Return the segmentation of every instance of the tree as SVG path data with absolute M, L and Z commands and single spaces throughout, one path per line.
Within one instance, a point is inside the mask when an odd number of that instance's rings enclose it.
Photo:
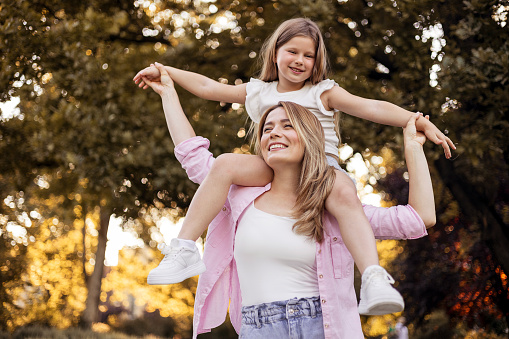
M 87 280 L 89 284 L 87 306 L 81 319 L 88 325 L 95 320 L 99 298 L 109 217 L 113 213 L 126 217 L 135 216 L 139 210 L 157 203 L 170 206 L 176 201 L 185 206 L 190 191 L 194 186 L 178 178 L 183 178 L 183 172 L 174 165 L 175 159 L 169 156 L 170 144 L 158 102 L 152 105 L 151 115 L 140 114 L 146 104 L 130 81 L 133 70 L 141 68 L 143 58 L 157 53 L 145 47 L 146 52 L 131 54 L 120 33 L 120 27 L 131 25 L 129 16 L 135 19 L 138 13 L 132 5 L 119 4 L 119 7 L 101 2 L 102 11 L 91 10 L 94 3 L 61 4 L 57 1 L 38 2 L 34 4 L 19 1 L 9 6 L 1 6 L 2 24 L 2 50 L 9 52 L 2 57 L 2 97 L 17 96 L 21 97 L 20 116 L 2 123 L 2 148 L 7 150 L 2 174 L 4 180 L 15 182 L 3 194 L 25 189 L 26 185 L 35 179 L 44 181 L 49 187 L 37 194 L 44 197 L 53 194 L 64 197 L 62 205 L 70 207 L 77 203 L 72 197 L 79 195 L 88 208 L 100 207 L 101 214 L 95 270 Z M 22 131 L 25 138 L 20 142 L 16 133 Z M 147 21 L 133 20 L 134 25 Z M 152 173 L 157 168 L 160 173 Z
M 508 98 L 504 93 L 509 77 L 507 54 L 509 50 L 508 35 L 505 25 L 507 21 L 507 2 L 497 1 L 482 3 L 473 1 L 458 5 L 454 11 L 444 11 L 440 6 L 436 10 L 446 13 L 444 20 L 444 33 L 453 38 L 444 50 L 445 54 L 442 78 L 442 87 L 445 95 L 453 101 L 450 109 L 464 112 L 470 116 L 467 122 L 458 117 L 453 122 L 461 133 L 458 137 L 464 156 L 453 164 L 448 163 L 440 159 L 435 162 L 445 183 L 452 193 L 466 217 L 479 226 L 484 240 L 504 272 L 509 272 L 509 255 L 507 251 L 509 232 L 507 213 L 508 163 L 508 140 L 505 133 L 509 125 Z M 504 310 L 509 324 L 509 308 Z M 492 185 L 490 178 L 499 178 Z
M 416 251 L 409 250 L 408 263 L 405 267 L 405 276 L 420 277 L 409 282 L 405 288 L 412 295 L 413 305 L 420 305 L 421 309 L 412 314 L 421 320 L 437 303 L 444 302 L 454 320 L 474 325 L 490 327 L 490 320 L 502 316 L 509 324 L 509 310 L 507 302 L 507 273 L 509 260 L 506 250 L 509 238 L 509 231 L 507 215 L 507 138 L 503 135 L 508 126 L 507 97 L 502 94 L 508 78 L 507 55 L 508 48 L 504 14 L 508 12 L 503 2 L 466 2 L 434 3 L 422 20 L 423 28 L 440 24 L 444 33 L 442 50 L 437 53 L 436 62 L 440 67 L 436 89 L 426 104 L 442 114 L 437 118 L 458 143 L 457 159 L 451 162 L 435 156 L 436 175 L 440 177 L 438 200 L 439 222 L 432 235 L 439 244 L 438 250 L 427 261 Z M 423 294 L 416 293 L 416 286 L 424 285 Z M 447 282 L 437 286 L 436 279 Z M 419 265 L 415 264 L 420 259 L 425 261 Z M 442 184 L 449 189 L 445 193 Z M 435 248 L 436 243 L 427 243 Z

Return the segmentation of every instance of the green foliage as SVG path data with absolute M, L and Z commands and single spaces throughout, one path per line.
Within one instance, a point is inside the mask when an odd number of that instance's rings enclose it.
M 163 187 L 169 192 L 183 191 L 184 186 L 175 182 L 175 172 L 152 173 L 154 168 L 174 168 L 175 160 L 169 156 L 170 144 L 158 102 L 146 105 L 146 96 L 138 91 L 131 81 L 134 70 L 140 68 L 144 59 L 155 52 L 137 52 L 137 47 L 112 38 L 119 28 L 129 31 L 131 23 L 124 9 L 112 7 L 96 12 L 81 3 L 62 6 L 50 2 L 30 9 L 27 2 L 20 2 L 20 8 L 9 13 L 10 6 L 0 12 L 4 16 L 11 18 L 4 23 L 8 27 L 2 40 L 8 57 L 3 59 L 8 83 L 2 95 L 21 96 L 20 110 L 24 120 L 12 119 L 1 125 L 8 130 L 15 123 L 28 132 L 23 143 L 30 149 L 26 151 L 31 157 L 23 158 L 32 168 L 19 173 L 20 178 L 60 173 L 59 178 L 52 178 L 48 192 L 62 194 L 80 193 L 85 196 L 89 205 L 108 205 L 119 215 L 138 210 L 143 205 L 151 204 Z M 7 149 L 16 149 L 17 140 L 4 139 L 2 144 Z M 160 193 L 161 200 L 168 202 L 174 200 L 184 201 L 184 197 L 170 196 Z M 21 37 L 25 42 L 21 48 L 17 42 Z M 176 176 L 183 177 L 181 170 Z M 24 85 L 15 85 L 16 80 Z M 147 115 L 147 106 L 152 107 Z

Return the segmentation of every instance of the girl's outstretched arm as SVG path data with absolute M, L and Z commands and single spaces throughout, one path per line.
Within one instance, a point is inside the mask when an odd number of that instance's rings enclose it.
M 405 127 L 413 113 L 391 103 L 384 101 L 368 99 L 351 94 L 344 89 L 338 86 L 334 86 L 333 88 L 323 93 L 321 98 L 325 108 L 329 110 L 335 109 L 354 116 L 374 122 L 382 124 L 400 127 Z M 427 138 L 436 144 L 441 145 L 447 158 L 451 158 L 451 148 L 456 149 L 454 143 L 432 123 L 426 119 L 419 119 L 416 123 L 417 130 L 423 132 Z
M 429 120 L 420 116 L 415 113 L 410 119 L 404 129 L 404 147 L 405 155 L 409 177 L 409 203 L 419 215 L 427 228 L 434 226 L 436 222 L 436 215 L 432 183 L 426 158 L 423 149 L 423 145 L 426 140 L 426 136 L 422 133 L 417 131 L 416 124 L 419 120 Z
M 244 104 L 246 96 L 246 84 L 234 85 L 224 84 L 197 73 L 191 72 L 168 66 L 164 66 L 164 68 L 172 79 L 176 83 L 188 91 L 201 98 L 208 100 Z M 160 68 L 155 65 L 161 65 L 157 63 L 146 68 L 137 73 L 133 79 L 134 82 L 144 89 L 148 88 L 148 83 L 144 80 L 158 81 L 160 74 Z
M 174 144 L 177 145 L 186 140 L 196 136 L 195 132 L 182 109 L 178 96 L 174 87 L 174 83 L 169 74 L 161 64 L 155 65 L 160 73 L 160 77 L 157 81 L 153 79 L 143 78 L 144 83 L 161 96 L 165 116 L 169 131 Z

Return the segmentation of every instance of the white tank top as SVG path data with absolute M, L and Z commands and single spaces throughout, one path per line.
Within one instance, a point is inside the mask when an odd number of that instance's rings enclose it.
M 242 306 L 248 306 L 295 298 L 319 296 L 316 261 L 316 245 L 315 241 L 305 236 L 295 234 L 292 229 L 295 219 L 273 215 L 256 209 L 253 202 L 246 210 L 239 221 L 237 231 L 235 236 L 234 257 L 236 261 L 242 299 Z

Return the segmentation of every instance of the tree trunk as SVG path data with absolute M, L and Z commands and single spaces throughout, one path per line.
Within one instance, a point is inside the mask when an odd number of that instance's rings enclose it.
M 80 325 L 85 328 L 90 328 L 93 322 L 97 321 L 98 311 L 104 267 L 106 245 L 107 241 L 107 234 L 111 212 L 109 208 L 102 207 L 100 213 L 100 225 L 98 235 L 98 242 L 95 261 L 95 264 L 93 272 L 88 279 L 87 287 L 88 291 L 88 294 L 86 302 L 86 307 L 80 319 Z
M 88 209 L 87 211 L 87 206 L 85 203 L 82 205 L 83 213 L 83 217 L 82 238 L 82 244 L 83 248 L 82 259 L 82 265 L 84 280 L 85 284 L 88 285 L 89 277 L 86 271 L 86 252 L 87 254 L 86 247 L 86 222 Z
M 509 248 L 509 226 L 504 223 L 500 215 L 496 212 L 495 208 L 488 203 L 488 199 L 483 197 L 466 181 L 456 172 L 452 162 L 440 157 L 435 163 L 443 181 L 452 193 L 462 212 L 472 220 L 478 222 L 483 227 L 482 234 L 483 239 L 506 274 L 509 273 L 509 251 L 506 250 Z

